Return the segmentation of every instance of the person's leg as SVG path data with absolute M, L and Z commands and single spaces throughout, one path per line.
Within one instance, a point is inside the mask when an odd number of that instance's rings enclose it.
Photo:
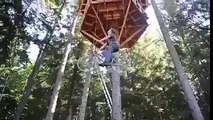
M 110 63 L 112 59 L 112 54 L 110 50 L 111 49 L 106 49 L 108 50 L 104 50 L 102 53 L 104 60 L 105 61 L 101 64 L 98 65 L 102 66 L 106 66 L 110 65 Z
M 112 55 L 113 54 L 109 51 L 111 50 L 104 50 L 102 54 L 104 57 L 104 61 L 105 63 L 109 63 L 111 59 Z

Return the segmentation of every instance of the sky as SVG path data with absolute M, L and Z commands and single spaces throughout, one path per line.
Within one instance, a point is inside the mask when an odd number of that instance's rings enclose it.
M 143 36 L 148 35 L 158 37 L 155 35 L 159 35 L 158 34 L 159 25 L 157 20 L 153 9 L 151 5 L 144 11 L 148 14 L 146 15 L 150 18 L 147 21 L 149 25 L 144 33 L 141 35 L 140 40 L 142 40 Z M 31 61 L 31 62 L 35 62 L 36 59 L 39 51 L 39 47 L 38 49 L 37 45 L 31 44 L 28 50 L 27 49 L 29 57 Z

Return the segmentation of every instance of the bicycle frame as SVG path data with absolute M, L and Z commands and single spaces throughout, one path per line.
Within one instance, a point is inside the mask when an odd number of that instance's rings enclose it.
M 93 60 L 99 64 L 101 60 L 102 63 L 103 61 L 102 57 L 103 59 L 102 55 L 97 53 L 97 51 L 93 51 L 91 57 L 88 59 Z

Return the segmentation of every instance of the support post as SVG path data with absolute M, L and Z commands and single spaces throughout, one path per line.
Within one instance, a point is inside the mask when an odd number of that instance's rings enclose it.
M 129 13 L 130 8 L 132 0 L 129 0 L 128 6 L 125 14 L 123 22 L 120 33 L 119 34 L 118 43 L 120 43 L 120 41 L 124 28 L 124 27 L 126 23 L 127 17 Z
M 175 67 L 176 71 L 178 75 L 181 86 L 185 95 L 186 102 L 188 103 L 188 106 L 190 110 L 191 114 L 193 118 L 193 120 L 204 120 L 204 119 L 198 104 L 194 95 L 191 87 L 188 80 L 183 67 L 180 60 L 175 48 L 174 47 L 172 43 L 172 41 L 169 35 L 169 32 L 164 23 L 162 17 L 154 0 L 151 0 L 151 3 L 153 7 L 155 13 L 160 26 L 161 31 L 165 40 L 168 50 L 170 54 Z
M 97 12 L 94 7 L 95 6 L 92 6 L 93 12 L 94 12 L 99 23 L 103 32 L 106 37 L 107 35 L 107 34 L 100 19 Z
M 117 66 L 112 66 L 113 69 L 112 70 L 111 76 L 112 80 L 112 114 L 113 112 L 112 116 L 112 120 L 122 120 L 121 105 L 121 99 L 120 84 L 120 69 L 119 65 L 115 65 Z M 118 56 L 116 56 L 115 63 L 113 64 L 118 64 Z
M 86 76 L 83 90 L 82 101 L 80 108 L 79 116 L 79 120 L 84 120 L 85 118 L 85 114 L 87 102 L 87 100 L 89 93 L 90 80 L 91 76 L 90 71 L 87 71 L 86 74 Z
M 124 47 L 125 44 L 132 40 L 132 38 L 133 38 L 145 29 L 147 26 L 146 25 L 144 26 L 143 27 L 139 29 L 126 39 L 120 46 L 120 48 Z

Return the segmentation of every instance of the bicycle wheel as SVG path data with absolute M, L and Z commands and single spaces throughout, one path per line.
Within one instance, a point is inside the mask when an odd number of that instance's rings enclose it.
M 91 66 L 90 62 L 92 58 L 91 56 L 87 55 L 86 56 L 82 56 L 82 57 L 78 59 L 77 64 L 78 68 L 82 71 L 85 71 L 90 69 L 90 64 Z

